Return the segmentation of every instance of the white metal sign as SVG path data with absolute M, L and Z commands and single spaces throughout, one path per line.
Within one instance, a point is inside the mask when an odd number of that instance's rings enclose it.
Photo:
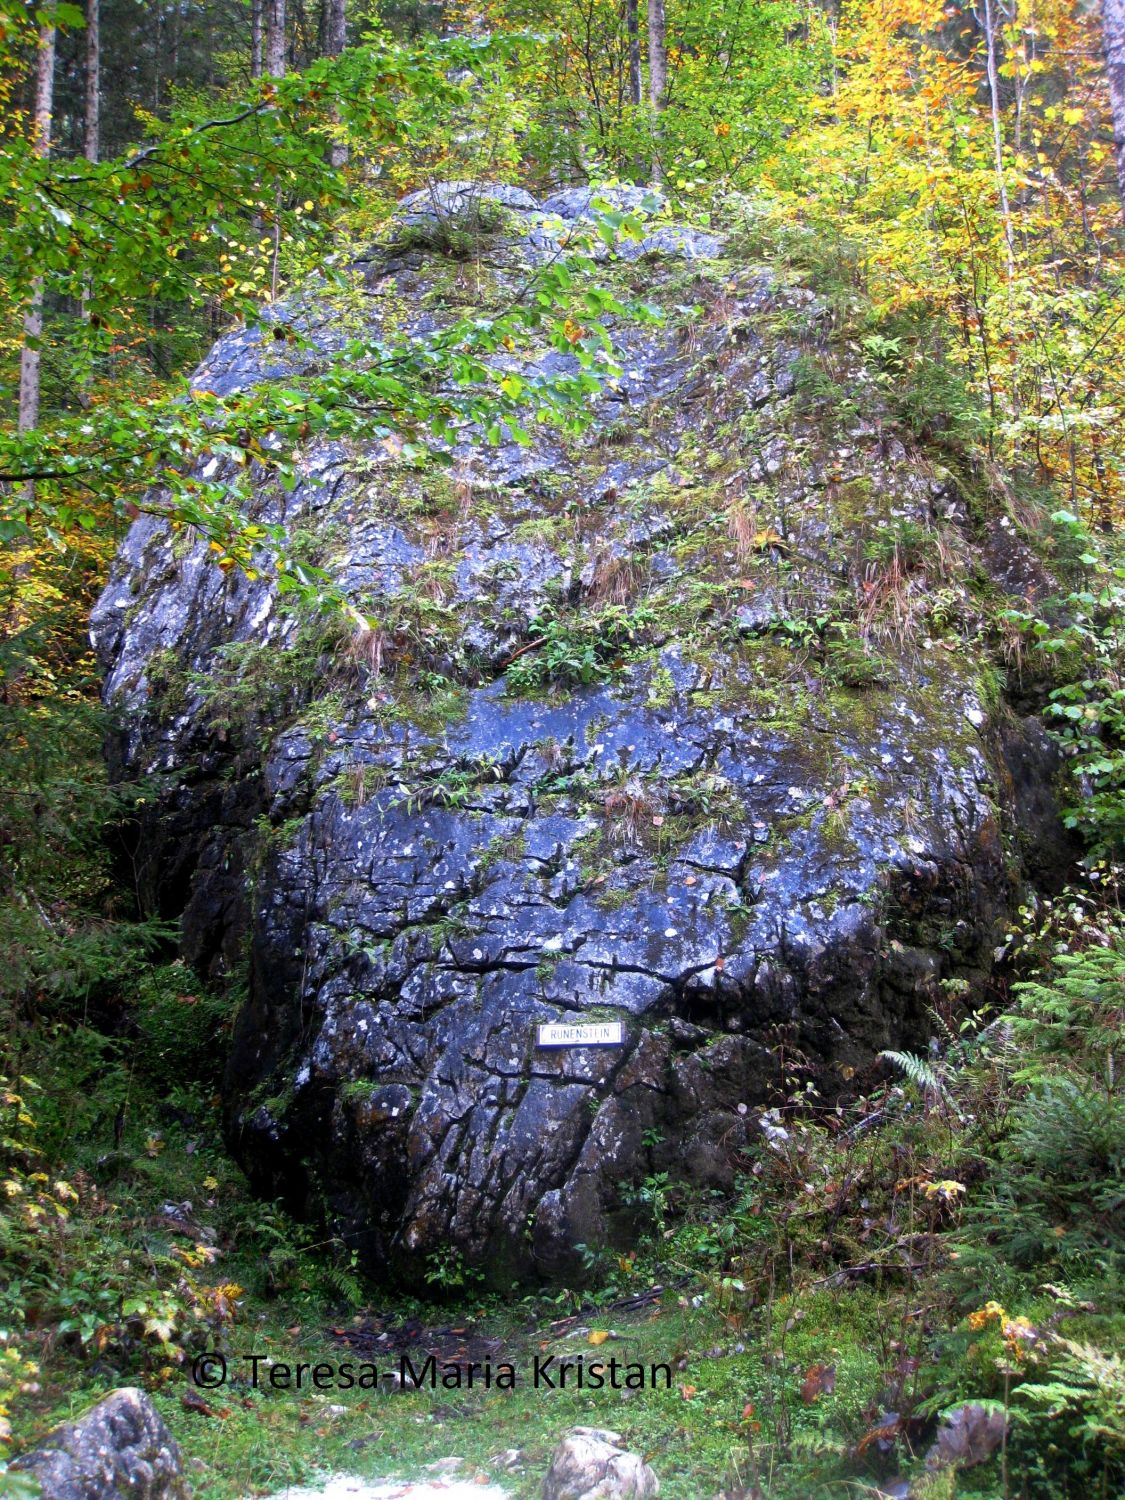
M 619 1021 L 612 1022 L 573 1024 L 541 1024 L 537 1026 L 538 1047 L 608 1045 L 621 1045 L 623 1041 L 623 1024 Z

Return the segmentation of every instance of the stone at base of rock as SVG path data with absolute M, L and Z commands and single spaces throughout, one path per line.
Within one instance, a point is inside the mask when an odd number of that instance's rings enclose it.
M 38 1447 L 14 1460 L 11 1470 L 32 1476 L 40 1485 L 42 1500 L 189 1500 L 190 1490 L 183 1476 L 180 1451 L 151 1400 L 137 1388 L 122 1388 L 107 1396 L 83 1418 L 55 1429 Z
M 567 1434 L 555 1450 L 542 1490 L 542 1500 L 646 1500 L 659 1494 L 659 1484 L 655 1474 L 642 1458 L 622 1448 L 620 1435 L 600 1429 L 579 1427 Z

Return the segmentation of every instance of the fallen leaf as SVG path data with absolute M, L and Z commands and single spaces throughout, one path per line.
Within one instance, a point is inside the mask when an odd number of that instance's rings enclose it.
M 834 1392 L 836 1377 L 835 1366 L 829 1366 L 819 1363 L 814 1363 L 807 1370 L 800 1389 L 800 1395 L 803 1402 L 811 1405 L 818 1401 L 822 1395 L 829 1395 Z
M 208 1403 L 192 1389 L 184 1391 L 181 1395 L 181 1403 L 185 1410 L 207 1417 L 213 1417 L 215 1413 Z
M 860 1440 L 856 1448 L 857 1455 L 863 1455 L 874 1445 L 884 1452 L 890 1451 L 899 1432 L 902 1420 L 897 1412 L 884 1413 L 876 1425 L 867 1431 Z

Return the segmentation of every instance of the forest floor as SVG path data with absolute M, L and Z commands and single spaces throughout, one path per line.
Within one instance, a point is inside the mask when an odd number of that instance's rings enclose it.
M 158 1275 L 202 1245 L 220 1245 L 224 1284 L 234 1286 L 231 1317 L 207 1344 L 225 1351 L 227 1379 L 211 1389 L 218 1367 L 208 1363 L 192 1378 L 193 1343 L 164 1366 L 161 1353 L 141 1354 L 139 1372 L 181 1446 L 195 1493 L 216 1499 L 322 1485 L 333 1475 L 356 1476 L 369 1482 L 424 1480 L 434 1464 L 446 1487 L 464 1478 L 481 1494 L 489 1481 L 515 1496 L 536 1496 L 556 1443 L 574 1425 L 610 1428 L 651 1462 L 671 1500 L 694 1500 L 752 1472 L 748 1404 L 813 1436 L 830 1414 L 857 1421 L 879 1382 L 881 1330 L 888 1321 L 888 1299 L 873 1289 L 824 1288 L 750 1317 L 712 1297 L 697 1272 L 671 1258 L 682 1243 L 619 1269 L 616 1287 L 590 1300 L 574 1289 L 507 1302 L 456 1289 L 431 1304 L 386 1293 L 368 1305 L 352 1306 L 326 1290 L 316 1248 L 291 1263 L 270 1258 L 270 1241 L 253 1222 L 259 1208 L 217 1142 L 217 1120 L 202 1102 L 187 1124 L 140 1112 L 116 1152 L 115 1207 L 89 1225 L 126 1275 L 145 1260 Z M 119 1317 L 113 1341 L 42 1331 L 40 1391 L 20 1414 L 16 1437 L 22 1447 L 124 1380 L 118 1369 L 130 1340 Z M 645 1368 L 644 1389 L 576 1389 L 554 1389 L 562 1360 L 580 1358 Z M 836 1367 L 832 1388 L 801 1402 L 801 1377 L 820 1362 Z M 69 1279 L 76 1302 L 86 1289 L 82 1251 L 75 1247 Z M 90 1146 L 91 1165 L 114 1153 L 111 1131 Z M 424 1379 L 420 1390 L 401 1387 L 402 1355 Z M 74 1174 L 93 1213 L 97 1194 L 80 1166 Z M 768 1494 L 803 1493 L 764 1473 Z M 301 1364 L 332 1369 L 318 1390 Z M 364 1365 L 382 1375 L 374 1389 L 358 1387 Z M 469 1386 L 468 1363 L 491 1367 L 494 1383 L 487 1389 L 478 1367 Z M 344 1364 L 353 1364 L 356 1387 L 341 1388 Z M 793 1411 L 774 1410 L 790 1384 Z M 514 1389 L 502 1389 L 504 1365 L 514 1369 Z M 652 1365 L 671 1365 L 671 1375 L 647 1378 Z M 649 1280 L 656 1269 L 668 1275 L 663 1292 Z M 437 1361 L 434 1387 L 424 1373 L 430 1356 Z M 287 1284 L 271 1293 L 267 1282 L 280 1273 Z M 277 1210 L 267 1210 L 262 1221 L 278 1226 Z
M 17 1450 L 121 1384 L 145 1384 L 183 1450 L 187 1475 L 200 1500 L 230 1500 L 361 1481 L 391 1495 L 493 1493 L 537 1497 L 555 1445 L 574 1426 L 609 1428 L 653 1466 L 666 1499 L 883 1495 L 934 1495 L 995 1498 L 1005 1493 L 1000 1454 L 917 1488 L 940 1413 L 971 1397 L 1014 1418 L 1007 1461 L 1042 1468 L 1039 1430 L 1020 1424 L 1010 1376 L 1034 1377 L 1037 1365 L 1009 1365 L 1009 1391 L 999 1373 L 1017 1328 L 1042 1352 L 1061 1334 L 1106 1362 L 1125 1334 L 1112 1279 L 1082 1278 L 1082 1293 L 1048 1282 L 1044 1264 L 1023 1275 L 999 1260 L 956 1274 L 968 1238 L 954 1178 L 978 1178 L 958 1114 L 897 1085 L 854 1108 L 873 1128 L 852 1133 L 787 1114 L 792 1151 L 762 1149 L 734 1199 L 681 1200 L 667 1183 L 651 1182 L 652 1222 L 639 1250 L 599 1266 L 599 1291 L 564 1288 L 499 1298 L 467 1283 L 433 1286 L 429 1303 L 367 1283 L 339 1247 L 255 1198 L 222 1146 L 218 1100 L 208 1084 L 179 1088 L 172 1105 L 142 1065 L 153 1039 L 122 1043 L 82 1029 L 61 1034 L 34 1059 L 39 1136 L 78 1194 L 64 1235 L 54 1236 L 35 1266 L 24 1243 L 24 1347 L 40 1364 L 38 1387 L 13 1413 Z M 552 1388 L 565 1357 L 645 1368 L 641 1389 Z M 176 963 L 159 972 L 154 1013 L 197 1017 L 204 1000 L 181 991 L 189 972 Z M 1112 1482 L 1114 1455 L 1081 1454 L 1028 1494 L 1069 1496 L 1094 1461 Z M 434 1357 L 435 1383 L 402 1387 L 403 1354 L 421 1374 Z M 227 1378 L 213 1389 L 217 1364 L 192 1365 L 202 1351 L 222 1351 Z M 1057 1455 L 1076 1425 L 1065 1413 L 1050 1444 Z M 344 1389 L 341 1366 L 349 1361 L 356 1384 Z M 506 1363 L 515 1369 L 511 1390 L 498 1377 Z M 549 1379 L 534 1383 L 537 1358 Z

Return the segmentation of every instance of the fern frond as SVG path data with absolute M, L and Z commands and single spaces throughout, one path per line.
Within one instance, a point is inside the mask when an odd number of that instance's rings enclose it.
M 317 1278 L 328 1292 L 352 1308 L 363 1307 L 365 1300 L 365 1291 L 361 1280 L 350 1268 L 330 1265 L 322 1265 L 317 1268 Z
M 945 1093 L 944 1084 L 931 1063 L 913 1053 L 888 1050 L 883 1050 L 877 1055 L 896 1066 L 917 1088 L 937 1093 Z

